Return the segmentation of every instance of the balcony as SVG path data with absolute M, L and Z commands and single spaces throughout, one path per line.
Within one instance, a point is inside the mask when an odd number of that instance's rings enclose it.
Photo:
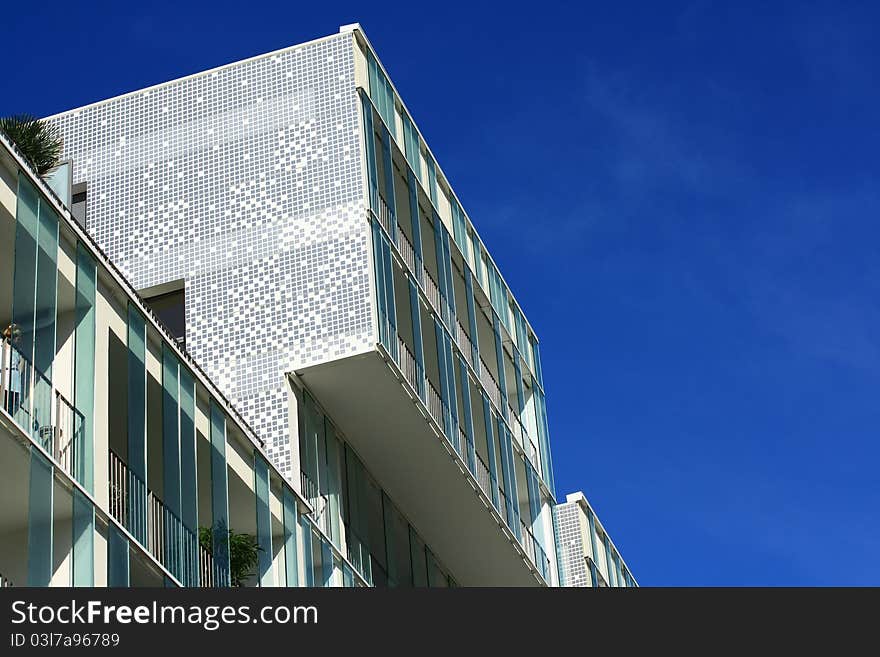
M 460 456 L 457 447 L 443 436 L 443 405 L 438 391 L 419 369 L 407 344 L 398 337 L 398 363 L 383 349 L 307 367 L 295 373 L 311 392 L 317 397 L 369 469 L 383 484 L 389 496 L 398 501 L 401 510 L 426 542 L 434 548 L 460 584 L 470 586 L 532 586 L 544 584 L 543 573 L 547 571 L 536 551 L 517 539 L 507 527 L 504 497 L 499 495 L 501 508 L 496 510 L 492 502 L 489 470 L 478 454 L 473 477 L 466 463 L 466 437 L 461 433 L 453 438 L 465 456 Z M 420 383 L 424 384 L 425 400 L 419 397 Z
M 208 587 L 214 586 L 216 575 L 211 554 L 202 548 L 196 535 L 186 528 L 180 519 L 167 508 L 159 496 L 145 486 L 129 469 L 126 463 L 111 449 L 109 455 L 109 513 L 123 526 L 132 530 L 136 537 L 142 531 L 146 538 L 144 549 L 172 573 L 176 568 L 185 569 L 178 561 L 190 561 L 192 552 L 198 550 L 198 581 L 189 585 Z M 146 517 L 135 519 L 131 514 L 132 507 L 137 507 L 136 498 L 142 496 L 146 495 Z M 183 552 L 171 548 L 183 546 Z
M 0 402 L 19 427 L 47 452 L 61 469 L 74 478 L 81 480 L 84 463 L 78 451 L 82 449 L 83 415 L 53 385 L 51 381 L 14 345 L 3 338 L 0 342 Z
M 481 357 L 474 359 L 473 343 L 462 323 L 456 319 L 456 325 L 453 331 L 453 336 L 460 350 L 468 363 L 477 374 L 492 403 L 506 422 L 517 443 L 539 475 L 543 478 L 543 471 L 536 442 L 530 435 L 520 419 L 518 414 L 509 403 L 503 404 L 499 385 L 489 366 Z M 393 215 L 380 194 L 379 198 L 380 222 L 390 236 L 394 236 L 394 243 L 405 264 L 420 283 L 429 305 L 437 317 L 442 317 L 440 294 L 439 289 L 434 279 L 425 267 L 417 263 L 413 246 L 400 226 L 394 223 Z

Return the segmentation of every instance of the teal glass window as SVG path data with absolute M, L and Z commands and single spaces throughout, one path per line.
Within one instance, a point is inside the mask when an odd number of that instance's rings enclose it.
M 282 498 L 283 510 L 284 534 L 284 550 L 286 581 L 287 587 L 294 587 L 299 586 L 299 578 L 297 544 L 297 537 L 298 515 L 297 500 L 294 494 L 288 487 L 284 485 Z
M 465 256 L 467 262 L 468 242 L 466 224 L 466 220 L 462 209 L 455 199 L 451 197 L 450 202 L 453 223 L 454 239 L 461 251 Z
M 195 382 L 193 376 L 185 367 L 181 366 L 179 371 L 180 411 L 180 467 L 181 517 L 183 528 L 182 548 L 183 576 L 182 583 L 186 586 L 198 586 L 199 561 L 198 526 L 198 501 L 195 417 Z
M 420 162 L 420 142 L 418 134 L 411 119 L 407 114 L 403 114 L 405 152 L 406 158 L 415 174 L 417 178 L 421 181 L 422 176 Z
M 417 377 L 417 391 L 421 400 L 425 403 L 426 399 L 425 369 L 424 360 L 424 349 L 421 323 L 420 300 L 418 289 L 415 282 L 412 278 L 408 278 L 408 282 L 410 295 L 410 306 L 414 348 L 414 358 L 416 362 Z
M 19 337 L 14 345 L 28 362 L 32 362 L 35 330 L 35 297 L 37 281 L 36 260 L 38 228 L 39 197 L 36 190 L 22 173 L 19 177 L 16 211 L 13 297 L 12 311 L 13 323 L 19 328 Z
M 46 587 L 50 585 L 53 573 L 53 497 L 54 487 L 53 466 L 33 445 L 30 450 L 30 468 L 28 518 L 28 586 L 37 587 Z
M 50 382 L 51 380 L 56 343 L 57 287 L 58 266 L 57 259 L 59 228 L 59 219 L 54 210 L 47 203 L 40 201 L 37 259 L 37 282 L 35 306 L 35 329 L 34 364 L 38 371 L 43 373 Z M 38 418 L 41 426 L 49 423 L 48 413 L 45 418 Z M 52 394 L 50 389 L 46 394 Z
M 413 578 L 413 586 L 417 588 L 424 588 L 429 586 L 426 552 L 426 547 L 423 541 L 414 530 L 410 526 L 410 545 L 411 559 Z
M 341 512 L 341 469 L 342 465 L 341 444 L 337 437 L 335 427 L 325 416 L 326 468 L 326 474 L 324 487 L 329 505 L 325 513 L 329 513 L 329 531 L 330 537 L 336 547 L 342 549 L 342 534 L 340 526 Z
M 510 434 L 503 421 L 499 418 L 497 425 L 501 453 L 502 473 L 506 498 L 506 506 L 508 526 L 517 538 L 521 539 L 521 531 L 519 519 L 517 481 L 515 476 L 516 472 Z
M 73 492 L 73 512 L 72 525 L 73 535 L 72 539 L 73 551 L 73 587 L 94 587 L 94 546 L 95 524 L 95 511 L 92 503 L 79 489 L 74 487 Z
M 486 429 L 486 433 L 488 464 L 491 486 L 491 496 L 494 506 L 500 511 L 501 507 L 500 502 L 498 480 L 498 460 L 495 447 L 495 443 L 493 430 L 494 420 L 494 415 L 491 410 L 489 400 L 485 392 L 481 391 L 483 402 L 484 424 Z
M 96 333 L 95 312 L 97 271 L 95 262 L 82 243 L 77 242 L 75 350 L 74 405 L 82 415 L 82 423 L 74 438 L 75 471 L 74 476 L 88 492 L 94 493 L 94 400 L 95 378 L 95 343 Z
M 476 465 L 475 442 L 471 404 L 470 385 L 470 381 L 468 373 L 468 368 L 463 357 L 458 357 L 462 404 L 462 420 L 466 443 L 466 461 L 468 468 L 473 475 L 477 477 Z
M 163 474 L 164 528 L 165 552 L 163 563 L 179 582 L 183 580 L 183 561 L 182 557 L 183 537 L 181 515 L 180 438 L 179 371 L 179 362 L 170 347 L 163 342 L 162 365 L 162 428 Z
M 394 294 L 393 267 L 391 256 L 391 247 L 383 232 L 379 227 L 378 221 L 373 220 L 373 248 L 380 341 L 395 361 L 399 362 L 396 316 L 396 308 Z
M 111 522 L 108 527 L 108 587 L 128 587 L 130 583 L 130 574 L 129 543 L 127 537 Z
M 545 397 L 540 389 L 536 388 L 534 395 L 534 401 L 536 406 L 537 422 L 542 475 L 550 490 L 553 491 L 555 488 L 551 454 L 550 450 Z
M 383 135 L 382 139 L 383 153 L 383 167 L 385 176 L 385 202 L 391 215 L 390 222 L 391 236 L 392 240 L 396 240 L 397 221 L 396 200 L 394 180 L 395 176 L 391 146 L 391 141 L 390 134 L 387 128 L 383 126 Z
M 472 232 L 470 236 L 471 237 L 474 263 L 474 272 L 477 276 L 478 284 L 482 279 L 482 249 L 478 237 L 475 232 Z
M 506 408 L 508 401 L 508 395 L 506 381 L 505 370 L 504 351 L 502 345 L 502 341 L 498 317 L 493 314 L 493 331 L 495 344 L 496 360 L 499 375 L 498 382 L 501 398 L 502 409 Z
M 422 284 L 423 250 L 422 243 L 420 213 L 418 201 L 418 191 L 415 177 L 411 170 L 407 172 L 407 182 L 409 194 L 411 225 L 413 240 L 413 247 L 416 264 L 416 274 L 420 285 Z
M 270 587 L 274 585 L 274 578 L 272 564 L 273 560 L 271 514 L 269 504 L 269 467 L 267 462 L 255 452 L 254 463 L 254 482 L 256 497 L 256 510 L 257 542 L 260 549 L 258 555 L 258 575 L 261 587 Z
M 364 133 L 366 153 L 365 152 L 368 177 L 368 188 L 370 207 L 376 216 L 379 217 L 378 196 L 378 179 L 375 146 L 375 136 L 373 126 L 373 119 L 372 106 L 367 98 L 361 97 L 362 104 L 364 127 Z
M 314 575 L 313 550 L 312 541 L 313 543 L 313 535 L 310 523 L 308 521 L 306 516 L 302 515 L 300 518 L 301 529 L 303 541 L 303 554 L 304 558 L 303 567 L 305 578 L 305 587 L 311 587 L 316 586 Z
M 212 538 L 212 550 L 215 587 L 229 587 L 230 580 L 229 541 L 228 537 L 229 525 L 227 468 L 226 447 L 226 419 L 222 408 L 212 399 L 210 408 L 212 504 L 213 515 Z
M 322 587 L 332 587 L 334 584 L 334 560 L 331 545 L 324 539 L 320 538 L 321 550 L 321 565 Z
M 146 545 L 147 531 L 147 496 L 146 405 L 147 401 L 146 344 L 146 327 L 144 317 L 133 305 L 129 305 L 128 312 L 128 470 L 129 477 L 128 488 L 128 500 L 127 529 L 142 545 Z
M 438 195 L 436 175 L 436 165 L 433 159 L 430 155 L 426 154 L 425 158 L 426 160 L 429 196 L 431 201 L 435 208 L 438 207 Z
M 469 330 L 472 337 L 471 342 L 471 359 L 478 373 L 480 364 L 478 332 L 476 314 L 476 303 L 474 295 L 473 278 L 469 270 L 465 268 L 465 283 Z

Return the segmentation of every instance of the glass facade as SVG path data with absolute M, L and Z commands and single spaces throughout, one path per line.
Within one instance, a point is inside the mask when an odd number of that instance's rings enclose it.
M 522 456 L 532 465 L 538 482 L 539 514 L 534 525 L 541 525 L 553 500 L 553 477 L 537 343 L 497 269 L 485 252 L 455 195 L 444 187 L 435 162 L 424 147 L 410 117 L 401 109 L 402 137 L 397 161 L 408 164 L 398 177 L 395 168 L 395 151 L 386 133 L 373 129 L 374 120 L 388 122 L 381 108 L 385 86 L 380 80 L 361 95 L 365 131 L 368 177 L 372 180 L 377 149 L 382 148 L 383 178 L 396 177 L 394 184 L 406 185 L 410 195 L 409 218 L 393 216 L 392 224 L 408 222 L 415 243 L 404 246 L 387 225 L 384 232 L 374 226 L 373 233 L 377 288 L 392 287 L 395 274 L 409 280 L 414 366 L 394 359 L 401 367 L 415 370 L 409 381 L 420 391 L 426 362 L 433 362 L 436 354 L 439 422 L 445 437 L 465 460 L 475 478 L 483 477 L 481 467 L 487 471 L 486 492 L 524 546 L 532 546 L 522 532 L 517 499 L 502 499 L 500 495 L 529 487 L 529 481 L 519 481 L 514 461 Z M 467 417 L 471 379 L 484 391 L 484 421 L 479 432 Z M 397 330 L 380 326 L 390 321 L 387 296 L 379 291 L 377 302 L 382 344 Z M 382 265 L 386 252 L 397 246 L 410 272 L 398 273 Z M 470 443 L 486 442 L 486 465 L 466 451 Z M 434 321 L 434 335 L 425 334 L 420 314 L 424 306 Z M 441 195 L 447 202 L 452 236 L 440 216 Z M 544 549 L 546 532 L 536 533 L 537 552 Z M 493 369 L 487 367 L 480 354 L 493 352 Z M 432 249 L 434 258 L 424 258 L 422 249 Z M 460 262 L 453 252 L 453 241 L 462 256 Z M 455 302 L 462 289 L 465 297 L 460 305 Z M 432 401 L 420 395 L 431 413 Z M 488 295 L 488 305 L 479 295 Z M 425 224 L 434 230 L 422 231 Z M 548 570 L 541 564 L 542 574 Z
M 304 456 L 301 460 L 302 480 L 322 492 L 311 501 L 313 505 L 326 509 L 318 518 L 318 526 L 331 529 L 338 519 L 341 534 L 345 536 L 345 549 L 349 560 L 367 581 L 377 586 L 401 587 L 426 586 L 428 581 L 422 574 L 419 565 L 425 563 L 426 547 L 416 532 L 371 475 L 330 419 L 326 416 L 307 392 L 302 392 L 303 421 L 301 450 Z M 319 583 L 325 579 L 322 550 L 316 543 L 325 539 L 321 533 L 306 536 L 314 547 L 303 551 L 313 564 L 304 568 L 307 575 L 310 571 Z M 328 502 L 336 494 L 340 501 L 337 520 L 335 507 Z M 438 564 L 446 578 L 449 573 Z M 339 455 L 338 470 L 334 453 Z M 326 481 L 326 487 L 319 484 Z
M 0 462 L 4 469 L 0 490 L 4 498 L 25 500 L 12 514 L 9 528 L 0 528 L 0 584 L 47 586 L 228 586 L 231 582 L 230 530 L 249 533 L 260 548 L 257 570 L 244 584 L 296 586 L 311 578 L 316 585 L 359 586 L 364 582 L 343 558 L 345 543 L 342 523 L 344 447 L 330 428 L 320 444 L 321 492 L 328 501 L 326 536 L 309 515 L 300 514 L 301 499 L 256 449 L 247 465 L 252 510 L 242 516 L 242 489 L 231 490 L 233 477 L 240 482 L 240 469 L 229 460 L 230 451 L 241 453 L 230 441 L 251 444 L 220 403 L 199 382 L 163 330 L 152 323 L 133 299 L 120 307 L 113 292 L 105 300 L 105 316 L 98 316 L 100 262 L 96 253 L 62 222 L 33 179 L 23 172 L 16 184 L 15 237 L 0 255 L 9 259 L 12 276 L 7 312 L 14 330 L 11 340 L 3 342 L 0 396 L 22 433 L 17 438 L 0 431 Z M 229 498 L 236 495 L 236 525 L 232 527 Z M 96 349 L 100 334 L 109 340 L 108 348 Z M 106 509 L 94 505 L 108 492 Z M 59 247 L 62 229 L 66 236 L 66 252 Z M 95 561 L 98 545 L 107 559 Z M 200 546 L 200 530 L 206 531 L 207 543 Z M 96 390 L 108 401 L 96 405 Z M 308 559 L 300 552 L 307 543 Z M 302 565 L 311 568 L 304 578 Z

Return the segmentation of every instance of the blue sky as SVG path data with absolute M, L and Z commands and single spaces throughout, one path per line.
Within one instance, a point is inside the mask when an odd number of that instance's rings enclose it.
M 871 30 L 880 17 L 870 3 L 581 3 L 579 8 L 507 4 L 503 12 L 474 3 L 415 4 L 215 2 L 199 3 L 19 3 L 5 14 L 4 49 L 10 56 L 0 80 L 0 115 L 21 111 L 45 115 L 337 31 L 339 24 L 361 22 L 541 340 L 558 494 L 583 488 L 642 585 L 880 585 L 880 440 L 880 191 L 878 187 L 880 47 Z

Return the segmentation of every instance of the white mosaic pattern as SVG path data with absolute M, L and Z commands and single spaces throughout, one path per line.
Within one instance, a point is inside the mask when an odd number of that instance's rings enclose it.
M 591 576 L 588 572 L 580 518 L 582 513 L 576 503 L 567 503 L 558 505 L 554 508 L 555 520 L 554 524 L 555 534 L 555 542 L 558 552 L 561 586 L 576 587 L 587 587 L 592 586 Z
M 88 180 L 88 228 L 108 255 L 138 289 L 185 278 L 186 292 L 187 348 L 267 444 L 267 452 L 289 477 L 291 460 L 283 372 L 363 350 L 374 344 L 369 295 L 368 233 L 359 150 L 359 127 L 351 34 L 343 34 L 53 117 L 65 136 L 65 155 L 74 161 L 74 182 Z

